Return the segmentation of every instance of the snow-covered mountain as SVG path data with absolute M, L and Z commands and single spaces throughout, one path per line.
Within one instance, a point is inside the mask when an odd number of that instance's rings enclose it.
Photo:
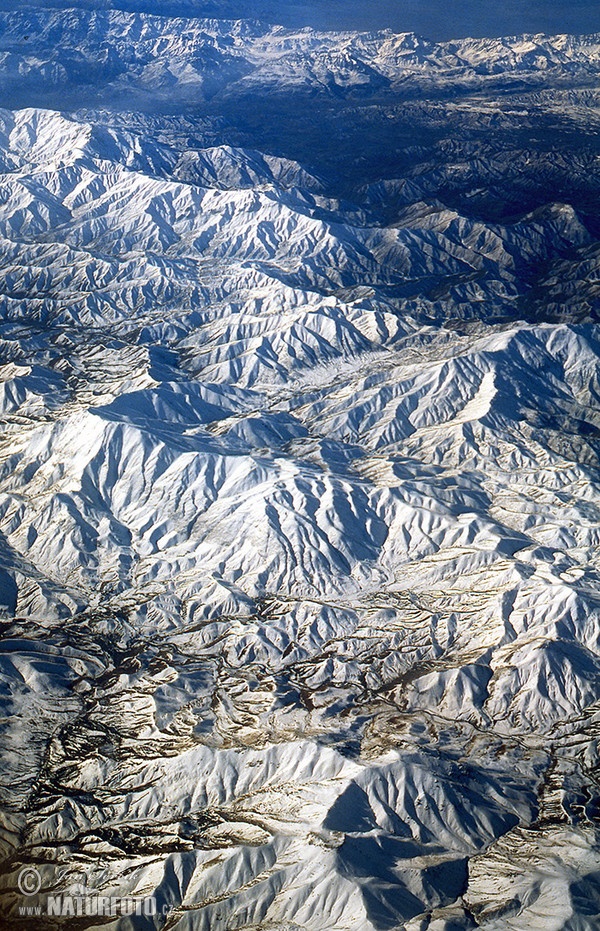
M 0 14 L 1 82 L 9 96 L 37 92 L 39 99 L 72 99 L 108 102 L 131 100 L 147 107 L 150 100 L 171 108 L 210 99 L 279 90 L 287 93 L 307 90 L 326 96 L 393 95 L 396 102 L 406 94 L 427 88 L 453 88 L 465 85 L 473 92 L 526 79 L 535 85 L 547 86 L 549 73 L 570 85 L 599 72 L 599 35 L 581 37 L 533 35 L 508 39 L 464 39 L 438 44 L 409 33 L 397 35 L 390 32 L 322 34 L 308 28 L 292 30 L 245 21 L 186 19 L 115 10 L 60 10 L 50 13 L 36 8 Z
M 599 261 L 598 37 L 540 36 L 434 44 L 409 34 L 326 34 L 242 22 L 156 17 L 141 13 L 37 10 L 0 16 L 0 81 L 7 109 L 0 111 L 0 542 L 3 921 L 27 928 L 16 880 L 24 866 L 37 865 L 45 889 L 64 890 L 81 871 L 102 895 L 155 895 L 159 915 L 62 920 L 66 928 L 306 931 L 594 930 L 600 905 L 599 869 L 600 529 Z

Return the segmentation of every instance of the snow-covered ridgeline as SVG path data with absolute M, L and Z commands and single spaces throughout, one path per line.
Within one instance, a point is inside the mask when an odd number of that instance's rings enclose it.
M 209 98 L 221 93 L 244 93 L 253 88 L 303 88 L 310 84 L 325 92 L 352 91 L 359 93 L 403 89 L 407 84 L 467 82 L 473 89 L 512 75 L 531 75 L 546 79 L 548 71 L 572 78 L 598 72 L 598 36 L 580 37 L 535 35 L 502 39 L 465 39 L 437 44 L 409 33 L 397 36 L 390 33 L 319 33 L 310 29 L 292 30 L 239 21 L 176 19 L 135 12 L 68 10 L 35 10 L 0 13 L 0 81 L 9 90 L 36 87 L 39 92 L 53 88 L 77 88 L 80 94 L 92 88 L 110 87 L 112 93 L 138 91 L 157 97 L 172 96 L 175 90 Z
M 443 204 L 441 169 L 371 185 L 358 208 L 332 200 L 321 177 L 288 159 L 228 145 L 198 146 L 33 109 L 1 113 L 0 233 L 1 305 L 0 592 L 5 622 L 0 648 L 4 709 L 3 848 L 9 864 L 2 881 L 8 910 L 19 905 L 15 883 L 20 863 L 39 862 L 45 884 L 67 883 L 82 864 L 93 889 L 155 895 L 176 928 L 352 929 L 431 928 L 544 929 L 549 917 L 585 930 L 597 892 L 597 708 L 600 692 L 598 337 L 593 321 L 598 250 L 592 223 L 569 204 L 551 201 L 510 221 L 492 223 Z M 348 86 L 378 57 L 427 74 L 459 67 L 447 47 L 427 51 L 412 37 L 325 37 L 219 24 L 182 24 L 117 14 L 89 17 L 71 14 L 10 19 L 7 42 L 73 42 L 84 19 L 90 50 L 107 34 L 155 64 L 171 60 L 211 47 L 256 69 L 234 80 L 248 83 L 280 54 L 286 84 L 310 64 L 312 82 L 325 60 Z M 479 56 L 542 73 L 539 48 L 551 49 L 563 73 L 593 45 L 559 38 L 456 45 L 473 70 Z M 387 196 L 397 199 L 393 224 L 380 219 Z M 564 319 L 539 309 L 548 293 Z

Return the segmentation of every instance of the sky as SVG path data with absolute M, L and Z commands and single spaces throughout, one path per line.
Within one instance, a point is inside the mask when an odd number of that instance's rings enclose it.
M 520 34 L 524 32 L 567 33 L 581 34 L 600 31 L 600 0 L 500 0 L 296 0 L 285 0 L 279 3 L 274 0 L 257 0 L 271 19 L 295 26 L 304 24 L 330 28 L 375 29 L 390 27 L 397 32 L 412 31 L 437 41 L 468 36 L 495 36 Z M 238 7 L 243 8 L 245 2 L 241 0 Z
M 251 18 L 292 27 L 311 26 L 315 28 L 368 31 L 389 28 L 396 32 L 415 32 L 427 38 L 439 41 L 470 36 L 483 37 L 511 36 L 526 33 L 563 33 L 582 34 L 600 32 L 600 0 L 30 0 L 28 7 L 38 6 L 138 10 L 157 14 L 211 16 L 236 19 Z M 0 9 L 16 9 L 15 0 L 0 0 Z

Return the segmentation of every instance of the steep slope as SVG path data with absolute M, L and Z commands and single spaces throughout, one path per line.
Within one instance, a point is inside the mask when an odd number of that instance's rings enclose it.
M 18 871 L 35 863 L 45 889 L 69 891 L 83 871 L 88 888 L 107 895 L 155 895 L 158 916 L 114 918 L 114 929 L 451 929 L 593 928 L 598 866 L 598 704 L 600 699 L 599 488 L 600 398 L 596 290 L 598 242 L 591 201 L 599 179 L 592 149 L 570 158 L 574 126 L 557 137 L 558 154 L 499 139 L 475 105 L 449 96 L 451 87 L 494 88 L 518 75 L 535 88 L 573 85 L 568 114 L 577 129 L 595 109 L 579 86 L 597 71 L 597 40 L 561 37 L 429 45 L 411 36 L 299 34 L 250 25 L 75 11 L 4 15 L 5 76 L 13 68 L 15 94 L 31 95 L 51 43 L 57 51 L 52 81 L 85 98 L 80 71 L 104 42 L 98 85 L 156 94 L 168 85 L 239 100 L 238 124 L 225 126 L 210 113 L 90 112 L 69 115 L 33 106 L 0 112 L 0 408 L 5 429 L 0 444 L 0 674 L 2 681 L 2 905 L 7 921 L 19 922 Z M 343 190 L 329 167 L 333 142 L 306 167 L 291 156 L 296 144 L 246 149 L 245 89 L 276 85 L 287 92 L 298 84 L 337 100 L 333 123 L 355 113 L 364 132 L 379 104 L 355 105 L 366 86 L 387 114 L 405 85 L 424 94 L 420 126 L 448 115 L 446 134 L 404 149 L 376 179 L 368 141 L 352 162 L 368 164 Z M 490 148 L 451 139 L 461 107 Z M 539 92 L 518 86 L 499 96 L 496 112 L 509 121 L 514 95 Z M 516 179 L 524 192 L 516 216 L 504 190 Z M 66 918 L 59 926 L 96 928 L 97 917 Z M 26 41 L 36 50 L 26 69 L 17 44 Z M 66 45 L 81 49 L 76 69 Z

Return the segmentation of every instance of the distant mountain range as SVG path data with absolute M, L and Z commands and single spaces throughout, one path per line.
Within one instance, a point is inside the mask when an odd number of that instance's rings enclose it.
M 112 918 L 114 930 L 299 931 L 594 931 L 600 906 L 598 812 L 600 665 L 600 344 L 599 339 L 600 37 L 534 36 L 435 43 L 409 33 L 328 33 L 255 23 L 84 9 L 5 11 L 0 20 L 0 409 L 3 425 L 0 449 L 1 910 L 19 928 L 19 871 L 35 864 L 43 887 L 68 894 L 79 873 L 101 895 L 155 896 L 158 915 Z M 78 928 L 102 926 L 88 915 Z

